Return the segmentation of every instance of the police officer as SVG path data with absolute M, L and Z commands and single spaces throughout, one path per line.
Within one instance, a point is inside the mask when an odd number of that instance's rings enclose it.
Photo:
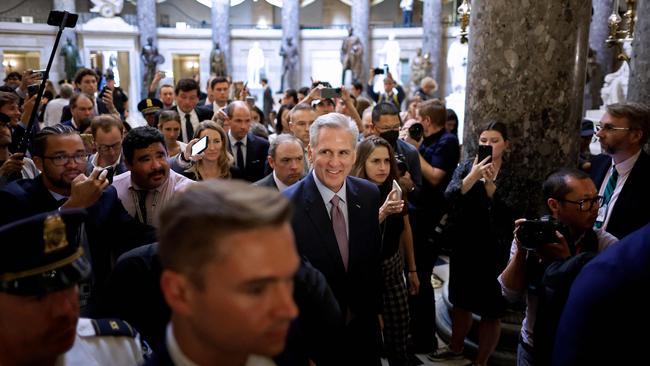
M 147 122 L 148 125 L 155 128 L 158 128 L 157 124 L 158 122 L 158 113 L 163 109 L 163 105 L 162 101 L 156 98 L 147 98 L 140 101 L 137 107 Z
M 150 355 L 148 347 L 140 342 L 139 335 L 126 323 L 117 319 L 104 319 L 98 320 L 79 318 L 79 296 L 77 284 L 90 273 L 90 266 L 77 240 L 80 225 L 86 215 L 84 210 L 64 210 L 44 213 L 0 227 L 0 365 L 36 364 L 45 365 L 137 365 Z

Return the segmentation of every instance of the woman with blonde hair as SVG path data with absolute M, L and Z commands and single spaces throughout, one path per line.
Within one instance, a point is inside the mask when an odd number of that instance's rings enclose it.
M 213 121 L 202 121 L 196 130 L 194 135 L 194 139 L 200 139 L 206 136 L 208 137 L 208 147 L 194 163 L 191 167 L 183 172 L 183 175 L 196 181 L 200 181 L 215 178 L 220 178 L 229 179 L 231 176 L 231 169 L 234 160 L 231 154 L 227 150 L 227 137 L 223 128 Z

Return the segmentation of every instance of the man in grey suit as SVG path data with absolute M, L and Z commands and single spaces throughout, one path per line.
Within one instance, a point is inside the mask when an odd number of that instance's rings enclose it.
M 304 159 L 302 142 L 294 136 L 289 134 L 280 134 L 270 145 L 268 159 L 269 166 L 273 169 L 272 173 L 254 183 L 254 185 L 270 187 L 282 191 L 295 183 L 302 178 L 303 168 L 303 159 Z

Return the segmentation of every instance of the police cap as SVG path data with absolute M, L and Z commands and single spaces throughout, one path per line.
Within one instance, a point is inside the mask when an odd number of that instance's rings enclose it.
M 90 265 L 84 256 L 83 248 L 78 244 L 78 236 L 82 221 L 86 216 L 85 210 L 75 209 L 48 212 L 20 220 L 0 227 L 0 291 L 21 296 L 38 296 L 72 287 L 87 276 L 90 272 Z
M 156 98 L 148 98 L 141 100 L 138 104 L 138 109 L 143 115 L 157 112 L 162 109 L 163 109 L 163 105 L 162 101 Z

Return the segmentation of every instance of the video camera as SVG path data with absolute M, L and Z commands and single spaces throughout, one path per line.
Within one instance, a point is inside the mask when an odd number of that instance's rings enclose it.
M 546 215 L 537 220 L 527 220 L 521 223 L 517 231 L 516 235 L 522 247 L 527 250 L 535 250 L 546 244 L 553 243 L 557 243 L 559 240 L 556 234 L 556 231 L 562 232 L 566 231 L 563 225 L 550 216 Z

